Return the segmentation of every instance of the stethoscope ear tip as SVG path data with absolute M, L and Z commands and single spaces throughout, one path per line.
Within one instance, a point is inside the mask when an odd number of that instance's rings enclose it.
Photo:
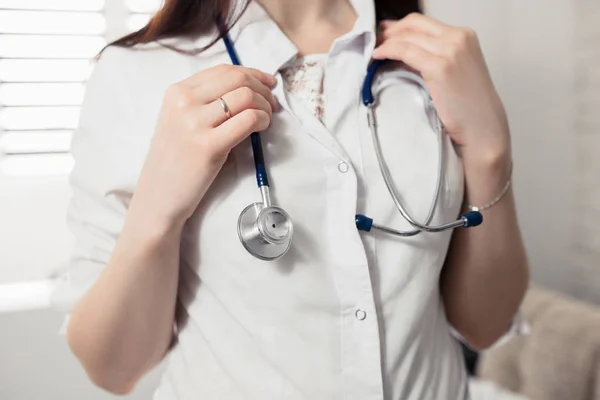
M 478 211 L 472 211 L 462 215 L 461 218 L 463 219 L 465 228 L 475 227 L 481 225 L 483 221 L 483 215 Z

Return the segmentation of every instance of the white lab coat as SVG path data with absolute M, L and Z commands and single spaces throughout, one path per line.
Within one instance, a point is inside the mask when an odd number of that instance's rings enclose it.
M 285 258 L 269 263 L 251 257 L 239 243 L 236 226 L 240 210 L 260 199 L 249 141 L 236 148 L 184 230 L 181 255 L 177 346 L 169 353 L 168 367 L 155 396 L 155 400 L 222 399 L 351 400 L 463 400 L 467 381 L 459 343 L 451 333 L 437 285 L 452 233 L 425 234 L 403 239 L 376 232 L 357 232 L 353 215 L 364 212 L 379 223 L 399 229 L 411 229 L 396 210 L 379 171 L 364 109 L 360 102 L 360 90 L 374 44 L 374 9 L 372 0 L 352 0 L 359 17 L 352 31 L 335 41 L 330 52 L 325 74 L 326 128 L 295 99 L 284 93 L 281 79 L 274 91 L 285 109 L 276 115 L 262 138 L 274 202 L 286 210 L 296 224 L 293 246 Z M 73 147 L 76 162 L 72 176 L 74 195 L 69 211 L 69 224 L 77 240 L 68 281 L 57 293 L 54 300 L 69 310 L 106 266 L 117 239 L 149 146 L 164 94 L 168 86 L 204 69 L 230 61 L 221 41 L 199 56 L 182 55 L 155 44 L 129 49 L 109 48 L 101 58 L 90 81 Z M 434 192 L 438 167 L 437 142 L 423 109 L 423 98 L 416 87 L 395 77 L 392 71 L 380 75 L 375 85 L 379 97 L 377 114 L 384 155 L 399 192 L 412 215 L 424 221 Z M 259 5 L 253 2 L 231 33 L 243 65 L 274 73 L 296 54 L 296 49 Z M 463 174 L 461 162 L 448 141 L 442 194 L 433 225 L 457 218 L 463 201 Z M 168 43 L 187 50 L 203 46 L 210 37 L 169 39 Z

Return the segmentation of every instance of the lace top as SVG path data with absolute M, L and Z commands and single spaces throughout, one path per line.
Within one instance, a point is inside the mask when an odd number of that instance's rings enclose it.
M 325 66 L 327 58 L 327 54 L 315 54 L 297 58 L 281 70 L 285 90 L 296 98 L 324 124 L 325 109 L 323 85 Z

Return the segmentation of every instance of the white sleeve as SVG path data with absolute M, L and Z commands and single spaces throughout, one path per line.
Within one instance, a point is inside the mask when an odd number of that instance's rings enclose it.
M 131 56 L 131 50 L 110 47 L 101 56 L 88 82 L 77 129 L 72 139 L 72 152 L 75 162 L 70 181 L 73 193 L 67 212 L 67 222 L 75 241 L 67 274 L 52 295 L 52 306 L 59 311 L 70 312 L 100 274 L 110 258 L 123 225 L 128 203 L 137 180 L 138 171 L 139 147 L 135 145 L 133 105 L 128 88 L 124 59 Z
M 514 318 L 512 324 L 508 330 L 497 341 L 487 348 L 481 351 L 492 349 L 501 346 L 514 337 L 522 335 L 526 335 L 530 333 L 530 327 L 519 311 Z M 450 331 L 453 336 L 462 343 L 469 348 L 474 350 L 474 347 L 450 324 Z

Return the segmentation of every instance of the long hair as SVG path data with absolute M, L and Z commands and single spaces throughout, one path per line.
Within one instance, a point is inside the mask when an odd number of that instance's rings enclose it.
M 220 39 L 235 23 L 251 0 L 247 0 L 241 12 L 236 15 L 231 15 L 232 0 L 165 0 L 164 5 L 144 27 L 113 42 L 108 46 L 131 47 L 140 44 L 155 42 L 160 40 L 174 37 L 194 35 L 211 32 L 215 25 L 215 21 L 219 21 L 219 29 L 220 35 L 205 47 L 195 52 L 200 52 L 208 48 Z M 419 0 L 372 0 L 375 2 L 377 19 L 399 19 L 413 12 L 421 12 Z M 227 16 L 227 18 L 220 18 L 220 16 Z

